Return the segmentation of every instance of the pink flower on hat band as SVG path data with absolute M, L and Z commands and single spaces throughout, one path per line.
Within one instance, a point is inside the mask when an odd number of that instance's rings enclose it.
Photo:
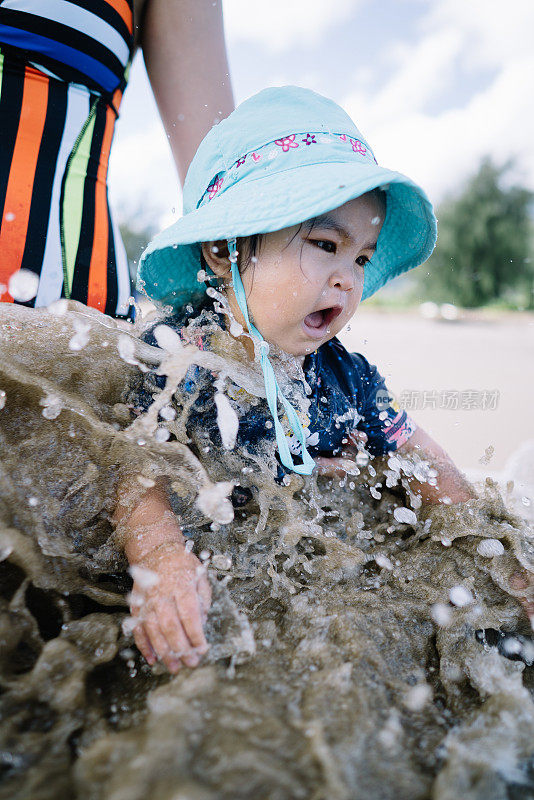
M 367 153 L 367 148 L 363 145 L 361 141 L 357 140 L 349 139 L 353 151 L 361 154 L 364 155 Z
M 317 144 L 316 136 L 313 134 L 307 133 L 305 137 L 305 138 L 302 139 L 302 142 L 308 146 L 309 145 L 313 144 Z
M 295 142 L 296 134 L 293 134 L 286 137 L 280 138 L 282 139 L 275 140 L 275 144 L 282 147 L 283 152 L 288 152 L 290 148 L 298 148 L 299 146 L 297 142 Z
M 215 180 L 209 185 L 207 190 L 209 195 L 210 201 L 215 196 L 223 184 L 223 178 L 221 177 Z

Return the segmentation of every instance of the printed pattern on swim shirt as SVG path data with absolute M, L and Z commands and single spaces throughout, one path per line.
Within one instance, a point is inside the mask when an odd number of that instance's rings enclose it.
M 337 456 L 352 441 L 356 430 L 363 431 L 369 436 L 365 447 L 372 455 L 381 455 L 396 450 L 411 437 L 417 426 L 404 411 L 396 407 L 381 375 L 362 355 L 348 352 L 338 339 L 332 339 L 304 360 L 303 370 L 310 392 L 307 419 L 301 420 L 307 436 L 307 446 L 312 456 Z M 237 444 L 254 453 L 261 440 L 272 440 L 274 436 L 270 413 L 266 401 L 253 398 L 242 389 L 227 385 L 226 392 L 239 420 Z M 217 427 L 214 397 L 213 375 L 204 368 L 192 365 L 188 370 L 182 385 L 186 393 L 198 395 L 191 411 L 187 426 L 197 426 L 206 431 L 206 437 L 217 446 L 222 445 Z M 152 401 L 152 391 L 165 386 L 165 377 L 152 375 L 136 397 L 139 409 L 146 409 Z M 164 322 L 182 336 L 183 317 L 167 318 Z M 288 437 L 292 454 L 299 455 L 300 445 L 295 437 Z M 154 333 L 150 330 L 142 337 L 151 344 L 155 344 Z M 202 349 L 209 349 L 209 338 L 202 340 Z

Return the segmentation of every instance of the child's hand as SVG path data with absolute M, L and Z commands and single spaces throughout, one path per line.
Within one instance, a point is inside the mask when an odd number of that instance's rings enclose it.
M 357 475 L 359 470 L 354 459 L 357 454 L 357 447 L 358 443 L 365 445 L 368 439 L 367 434 L 362 431 L 354 430 L 351 435 L 348 444 L 347 453 L 350 454 L 346 457 L 336 457 L 332 458 L 324 457 L 319 457 L 315 459 L 318 474 L 330 477 L 336 477 L 343 478 L 347 475 L 353 474 Z
M 205 568 L 194 554 L 180 545 L 171 542 L 159 546 L 135 562 L 132 567 L 134 582 L 130 603 L 132 617 L 139 620 L 139 624 L 134 630 L 135 642 L 149 664 L 153 665 L 157 659 L 162 660 L 170 672 L 176 673 L 182 665 L 196 667 L 208 647 L 203 628 L 211 602 L 211 592 Z

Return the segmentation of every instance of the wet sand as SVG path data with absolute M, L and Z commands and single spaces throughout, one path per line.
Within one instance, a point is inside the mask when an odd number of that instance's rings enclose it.
M 464 317 L 456 321 L 424 319 L 415 311 L 366 310 L 365 305 L 359 309 L 350 327 L 340 336 L 347 348 L 363 353 L 379 370 L 386 379 L 388 387 L 397 398 L 404 397 L 414 406 L 407 412 L 444 447 L 459 466 L 471 473 L 483 470 L 488 474 L 497 474 L 505 468 L 507 460 L 528 440 L 534 440 L 534 422 L 530 411 L 534 394 L 534 313 L 514 313 L 464 312 Z M 440 396 L 431 393 L 447 391 L 456 393 L 459 407 L 484 403 L 490 408 L 438 408 Z M 480 395 L 483 390 L 500 392 L 495 409 L 490 395 Z M 482 461 L 488 447 L 495 448 L 488 464 Z M 467 389 L 478 393 L 469 396 L 458 394 Z M 412 392 L 428 392 L 416 396 Z

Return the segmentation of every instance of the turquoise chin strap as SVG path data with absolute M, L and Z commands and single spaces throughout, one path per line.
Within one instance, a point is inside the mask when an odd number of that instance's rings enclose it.
M 249 331 L 259 342 L 261 357 L 260 363 L 263 372 L 268 405 L 273 419 L 279 454 L 282 464 L 287 468 L 297 473 L 307 475 L 311 474 L 315 467 L 315 463 L 306 449 L 304 429 L 295 410 L 280 390 L 271 364 L 268 357 L 269 351 L 269 346 L 255 326 L 250 321 L 244 288 L 237 265 L 236 238 L 228 239 L 229 257 L 234 291 L 237 302 L 246 322 Z M 295 466 L 288 444 L 286 436 L 278 417 L 277 408 L 277 398 L 281 401 L 293 432 L 300 443 L 302 450 L 301 455 L 303 463 Z

